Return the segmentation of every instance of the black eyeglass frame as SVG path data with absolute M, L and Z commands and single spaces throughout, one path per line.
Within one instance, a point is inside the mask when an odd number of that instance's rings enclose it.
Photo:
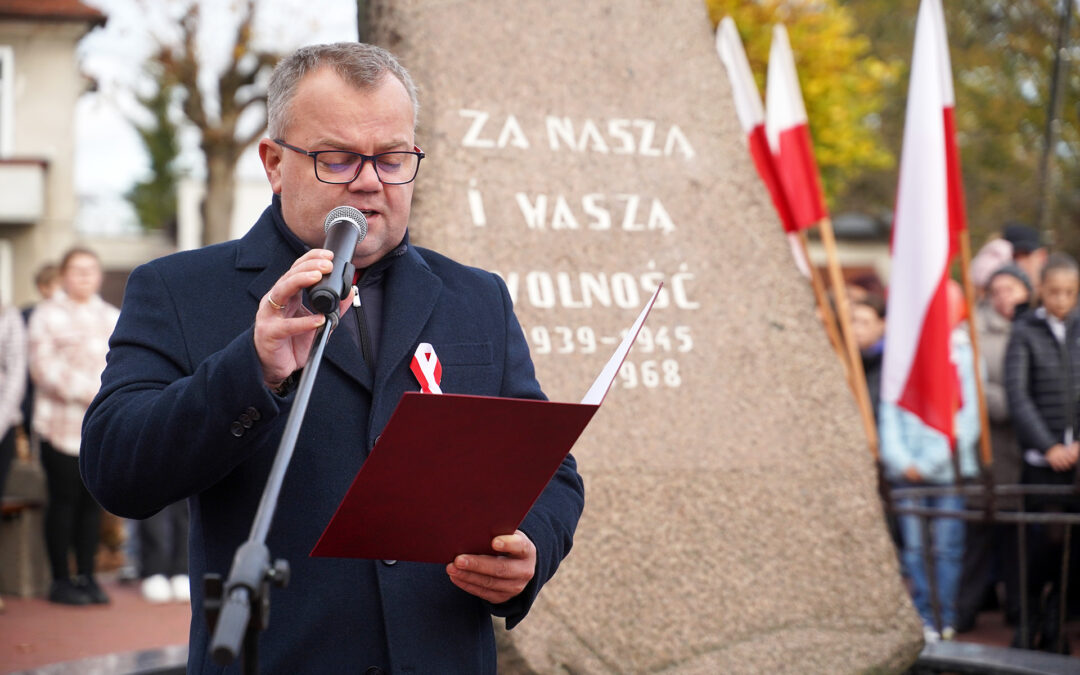
M 391 151 L 370 155 L 344 150 L 332 150 L 310 151 L 291 145 L 280 139 L 273 139 L 276 144 L 313 159 L 313 168 L 318 181 L 329 184 L 348 184 L 355 180 L 362 171 L 367 162 L 370 160 L 380 182 L 385 185 L 403 185 L 413 182 L 418 174 L 420 162 L 426 155 L 419 147 L 414 145 L 414 151 Z M 317 169 L 318 156 L 325 153 L 344 153 L 361 158 L 357 169 L 352 177 L 347 180 L 337 181 L 331 181 L 321 178 Z M 413 176 L 408 181 L 396 182 L 390 182 L 383 180 L 378 170 L 378 158 L 392 154 L 411 154 L 417 156 L 417 162 Z

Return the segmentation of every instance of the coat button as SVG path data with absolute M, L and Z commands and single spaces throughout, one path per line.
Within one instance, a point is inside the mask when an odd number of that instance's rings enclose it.
M 385 565 L 390 566 L 396 565 L 398 561 L 396 560 L 384 560 L 382 561 Z
M 365 675 L 384 675 L 385 671 L 381 668 L 376 666 L 371 666 L 365 671 Z
M 238 438 L 244 435 L 245 430 L 239 421 L 234 421 L 230 427 L 230 431 L 232 435 Z
M 256 408 L 252 407 L 248 407 L 244 412 L 254 421 L 259 421 L 261 418 L 261 414 Z
M 245 413 L 239 416 L 238 420 L 242 426 L 246 429 L 250 429 L 253 424 L 253 418 Z

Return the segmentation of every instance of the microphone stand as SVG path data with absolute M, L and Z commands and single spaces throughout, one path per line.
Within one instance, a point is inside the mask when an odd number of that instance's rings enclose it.
M 270 564 L 270 554 L 265 542 L 278 501 L 283 481 L 295 447 L 318 369 L 329 337 L 339 320 L 337 304 L 333 310 L 325 314 L 328 320 L 316 330 L 313 346 L 299 381 L 295 398 L 247 540 L 237 549 L 227 580 L 223 585 L 220 574 L 205 574 L 204 579 L 205 613 L 212 636 L 210 648 L 214 661 L 221 666 L 235 661 L 243 642 L 243 673 L 258 674 L 258 635 L 268 626 L 270 605 L 270 584 L 285 588 L 289 578 L 289 566 L 287 560 L 279 559 Z

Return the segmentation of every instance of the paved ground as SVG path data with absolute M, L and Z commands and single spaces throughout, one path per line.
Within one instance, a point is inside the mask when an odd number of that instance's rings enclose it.
M 105 654 L 186 644 L 190 610 L 186 604 L 151 605 L 143 600 L 136 585 L 118 583 L 108 576 L 102 576 L 102 585 L 113 600 L 109 606 L 70 607 L 51 604 L 42 599 L 21 599 L 5 595 L 6 611 L 0 615 L 0 673 L 10 673 L 51 664 Z M 961 641 L 1008 647 L 1014 630 L 1005 625 L 1000 612 L 988 612 L 981 615 L 975 630 L 957 637 Z M 1067 625 L 1073 655 L 1080 655 L 1080 620 Z
M 101 577 L 100 582 L 113 603 L 106 606 L 72 607 L 52 604 L 43 599 L 24 599 L 4 595 L 5 611 L 0 616 L 0 673 L 10 673 L 49 664 L 117 652 L 125 652 L 187 643 L 190 607 L 186 604 L 153 605 L 144 601 L 136 584 L 121 585 L 107 577 Z

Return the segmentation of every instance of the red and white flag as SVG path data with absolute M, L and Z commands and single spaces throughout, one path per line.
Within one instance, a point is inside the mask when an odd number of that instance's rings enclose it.
M 773 30 L 766 84 L 766 134 L 782 188 L 796 228 L 803 229 L 815 225 L 828 215 L 825 204 L 808 125 L 808 120 L 786 30 L 783 25 L 776 25 Z
M 749 149 L 758 172 L 768 190 L 786 232 L 797 232 L 792 214 L 781 188 L 766 136 L 764 108 L 740 37 L 734 22 L 729 16 L 721 20 L 716 35 L 716 49 L 727 71 L 731 85 L 737 114 L 742 130 L 746 135 Z
M 892 238 L 892 254 L 881 397 L 918 415 L 924 423 L 953 439 L 955 415 L 961 396 L 950 359 L 950 329 L 946 287 L 957 238 L 966 227 L 958 156 L 955 141 L 954 96 L 943 10 L 940 0 L 922 0 L 917 18 Z
M 718 27 L 716 37 L 716 49 L 727 71 L 733 94 L 737 115 L 746 138 L 751 155 L 758 172 L 769 193 L 787 236 L 796 265 L 804 276 L 809 276 L 810 270 L 797 238 L 798 229 L 780 183 L 775 163 L 767 141 L 765 129 L 765 115 L 759 92 L 734 21 L 729 17 L 725 17 Z

